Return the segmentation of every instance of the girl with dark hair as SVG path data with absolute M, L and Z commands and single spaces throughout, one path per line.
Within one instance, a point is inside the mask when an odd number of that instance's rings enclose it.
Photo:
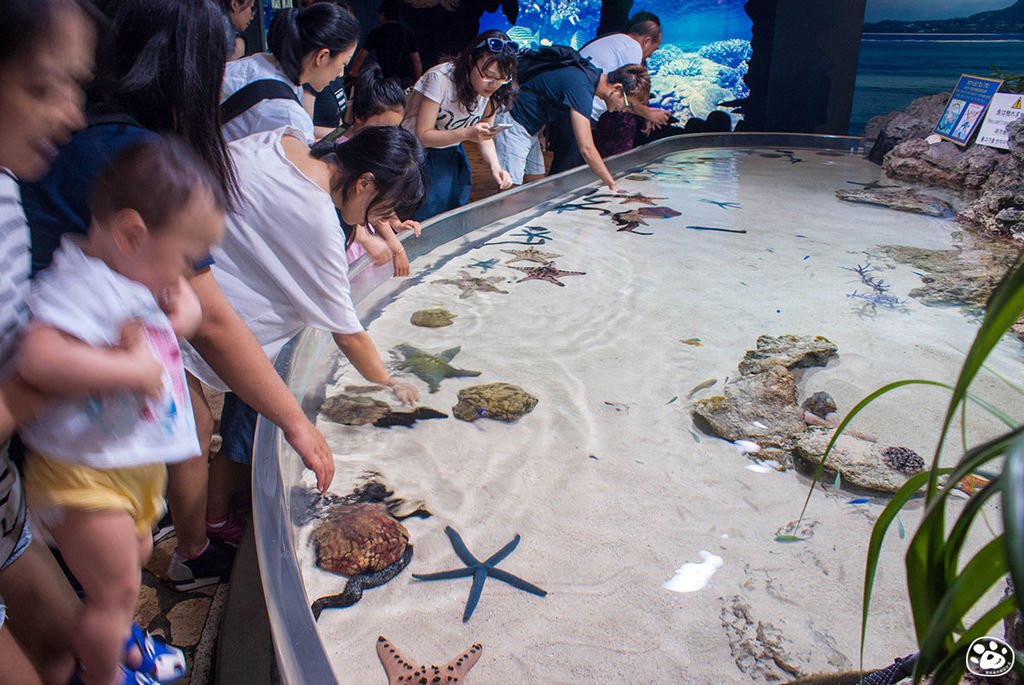
M 407 216 L 419 206 L 424 193 L 423 150 L 413 135 L 398 127 L 368 127 L 346 142 L 318 146 L 313 153 L 308 149 L 303 132 L 288 127 L 258 134 L 231 143 L 232 154 L 245 195 L 234 212 L 228 216 L 225 240 L 212 252 L 216 260 L 212 269 L 229 302 L 252 331 L 268 358 L 274 358 L 288 340 L 306 327 L 329 331 L 340 350 L 369 382 L 390 387 L 399 401 L 410 404 L 420 396 L 415 386 L 392 379 L 357 316 L 351 299 L 344 227 L 381 221 L 393 215 Z M 224 444 L 211 465 L 208 511 L 211 517 L 227 517 L 232 497 L 241 490 L 250 465 L 257 412 L 229 392 L 220 429 Z M 223 380 L 201 357 L 185 347 L 187 371 L 211 387 L 226 390 Z
M 254 19 L 257 9 L 256 0 L 219 0 L 222 10 L 229 21 L 234 35 L 229 44 L 233 46 L 233 50 L 228 59 L 232 61 L 244 57 L 246 49 L 246 43 L 243 33 Z
M 285 126 L 291 126 L 305 132 L 309 146 L 315 142 L 313 119 L 304 107 L 303 85 L 308 84 L 315 91 L 320 92 L 342 73 L 353 55 L 360 33 L 359 22 L 349 9 L 330 2 L 317 2 L 305 8 L 290 8 L 277 13 L 268 33 L 269 53 L 261 53 L 230 63 L 225 74 L 222 90 L 222 111 L 224 135 L 229 142 L 255 133 L 272 130 Z
M 98 173 L 122 148 L 170 132 L 185 140 L 214 176 L 232 206 L 239 202 L 234 170 L 218 122 L 219 88 L 228 51 L 222 11 L 212 0 L 111 0 L 107 6 L 111 24 L 101 43 L 96 79 L 89 94 L 90 127 L 74 135 L 63 148 L 51 171 L 39 183 L 22 184 L 24 206 L 32 232 L 33 266 L 36 271 L 47 266 L 63 232 L 85 233 L 91 219 L 87 200 Z M 283 430 L 285 438 L 317 476 L 318 485 L 325 490 L 333 475 L 334 459 L 322 435 L 315 429 L 250 332 L 224 298 L 206 260 L 197 264 L 189 282 L 201 301 L 203 317 L 199 330 L 190 342 L 237 394 Z M 214 424 L 198 382 L 190 378 L 189 387 L 200 437 L 200 455 L 169 467 L 167 497 L 177 542 L 167 575 L 173 588 L 187 590 L 218 582 L 231 571 L 232 551 L 222 544 L 209 542 L 206 522 L 207 452 Z M 224 530 L 210 529 L 210 537 L 231 539 Z
M 405 113 L 406 99 L 405 93 L 394 79 L 383 77 L 381 68 L 375 64 L 365 68 L 359 73 L 346 115 L 351 117 L 351 127 L 335 141 L 343 143 L 365 128 L 379 126 L 398 126 L 402 121 Z M 378 266 L 392 259 L 395 276 L 407 276 L 410 271 L 409 264 L 405 251 L 396 235 L 396 231 L 412 228 L 418 232 L 418 226 L 407 226 L 395 217 L 388 220 L 380 221 L 374 226 L 361 222 L 355 225 L 347 236 L 347 248 L 348 260 L 351 264 L 364 254 L 369 254 L 372 261 Z
M 74 672 L 73 626 L 81 605 L 47 547 L 32 535 L 18 471 L 7 456 L 10 433 L 41 407 L 40 396 L 29 390 L 12 372 L 17 346 L 27 321 L 30 261 L 29 230 L 22 210 L 16 178 L 35 180 L 45 173 L 60 145 L 85 122 L 81 107 L 83 86 L 91 73 L 95 37 L 92 23 L 73 0 L 5 0 L 0 28 L 0 260 L 5 266 L 0 271 L 0 672 L 0 680 L 13 683 L 68 682 Z
M 468 203 L 472 185 L 470 167 L 461 143 L 468 141 L 478 143 L 481 154 L 499 188 L 503 191 L 512 185 L 512 178 L 498 161 L 494 140 L 500 129 L 493 126 L 496 113 L 511 109 L 517 93 L 516 70 L 518 48 L 503 32 L 491 30 L 480 34 L 454 59 L 431 68 L 416 83 L 403 126 L 414 132 L 428 150 L 426 172 L 430 179 L 427 199 L 415 218 L 420 221 Z

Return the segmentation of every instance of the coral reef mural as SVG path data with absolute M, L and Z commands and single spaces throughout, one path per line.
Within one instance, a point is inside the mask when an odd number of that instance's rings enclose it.
M 743 10 L 744 0 L 653 0 L 634 4 L 631 11 L 646 10 L 659 15 L 663 28 L 663 44 L 647 61 L 652 77 L 652 103 L 669 111 L 682 123 L 694 116 L 704 118 L 721 103 L 745 98 L 749 93 L 744 77 L 751 57 L 751 21 Z M 578 49 L 596 36 L 602 8 L 601 0 L 530 0 L 520 3 L 518 16 L 513 26 L 502 13 L 485 14 L 481 19 L 480 30 L 494 28 L 504 30 L 523 47 L 559 44 Z M 733 116 L 734 125 L 741 117 L 727 108 L 720 108 Z

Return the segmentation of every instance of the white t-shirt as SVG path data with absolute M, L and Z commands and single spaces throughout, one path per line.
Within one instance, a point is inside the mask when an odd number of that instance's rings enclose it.
M 435 130 L 455 130 L 476 125 L 484 115 L 489 99 L 477 95 L 474 107 L 470 112 L 459 101 L 453 77 L 454 63 L 446 62 L 432 68 L 422 75 L 412 89 L 439 105 L 439 109 L 435 125 Z M 419 108 L 417 106 L 413 112 L 411 107 L 402 124 L 406 129 L 415 134 Z M 460 143 L 456 142 L 444 147 L 454 147 Z
M 349 335 L 363 331 L 351 300 L 344 235 L 331 196 L 296 168 L 286 157 L 280 141 L 285 134 L 303 140 L 303 132 L 286 128 L 245 138 L 229 145 L 243 195 L 236 210 L 228 214 L 226 234 L 221 244 L 213 249 L 213 273 L 224 295 L 258 340 L 269 358 L 274 359 L 285 343 L 305 327 Z M 200 356 L 185 345 L 186 369 L 213 388 L 227 388 Z
M 296 94 L 297 100 L 283 99 L 263 100 L 225 124 L 223 128 L 225 139 L 229 142 L 260 132 L 275 130 L 284 126 L 291 126 L 303 132 L 309 145 L 315 142 L 313 120 L 300 103 L 303 99 L 303 88 L 293 84 L 268 53 L 258 53 L 249 57 L 227 63 L 222 86 L 222 103 L 243 87 L 255 81 L 270 79 L 281 81 L 291 87 Z
M 28 317 L 26 301 L 29 290 L 30 255 L 29 248 L 29 229 L 22 209 L 19 189 L 15 180 L 6 170 L 0 169 L 0 380 L 9 373 L 20 336 Z M 17 468 L 8 459 L 6 441 L 0 441 L 0 567 L 6 562 L 17 546 L 25 520 L 26 512 Z
M 33 321 L 62 331 L 96 348 L 118 345 L 123 324 L 137 319 L 154 355 L 165 366 L 164 389 L 160 398 L 148 398 L 132 392 L 113 392 L 56 401 L 46 405 L 41 414 L 19 430 L 26 445 L 50 458 L 100 469 L 129 467 L 157 463 L 172 463 L 199 456 L 199 445 L 178 342 L 170 322 L 148 288 L 111 270 L 104 262 L 84 254 L 77 243 L 81 236 L 64 235 L 50 267 L 34 278 L 29 303 Z
M 583 47 L 579 53 L 584 57 L 590 59 L 592 63 L 603 71 L 606 75 L 619 68 L 631 64 L 643 64 L 643 52 L 639 43 L 627 34 L 621 33 L 614 33 L 600 38 Z M 593 120 L 599 119 L 602 114 L 607 111 L 607 106 L 602 99 L 595 97 L 591 116 Z

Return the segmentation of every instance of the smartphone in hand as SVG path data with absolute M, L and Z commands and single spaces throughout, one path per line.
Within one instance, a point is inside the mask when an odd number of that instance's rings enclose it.
M 513 123 L 497 123 L 491 125 L 490 128 L 493 131 L 501 131 L 509 129 L 513 127 Z

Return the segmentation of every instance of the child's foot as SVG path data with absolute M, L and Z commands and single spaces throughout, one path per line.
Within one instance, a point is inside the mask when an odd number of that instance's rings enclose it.
M 234 559 L 234 550 L 216 541 L 209 541 L 200 554 L 193 558 L 184 558 L 176 548 L 171 557 L 167 574 L 169 583 L 173 589 L 180 591 L 191 590 L 224 581 L 229 577 Z

